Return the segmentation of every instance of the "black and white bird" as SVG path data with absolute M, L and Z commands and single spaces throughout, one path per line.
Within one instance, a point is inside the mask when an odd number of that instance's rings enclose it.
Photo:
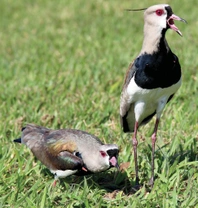
M 152 137 L 152 159 L 151 163 L 152 169 L 150 184 L 152 187 L 154 183 L 154 159 L 155 145 L 159 121 L 162 113 L 167 103 L 168 103 L 179 88 L 181 84 L 181 67 L 178 58 L 171 50 L 166 40 L 165 36 L 167 29 L 172 29 L 182 36 L 182 34 L 174 24 L 174 20 L 178 20 L 183 22 L 187 22 L 185 20 L 175 15 L 169 5 L 165 4 L 158 5 L 155 5 L 145 9 L 144 16 L 144 38 L 142 48 L 138 56 L 129 66 L 125 79 L 120 102 L 120 111 L 121 125 L 124 132 L 134 132 L 132 139 L 135 163 L 136 183 L 138 186 L 139 182 L 137 156 L 137 147 L 138 143 L 137 138 L 137 132 L 139 127 L 149 122 L 154 115 L 156 115 L 156 120 Z
M 55 178 L 54 186 L 58 178 L 63 178 L 73 174 L 80 175 L 85 175 L 91 173 L 95 173 L 99 172 L 104 171 L 112 167 L 118 167 L 118 156 L 119 150 L 117 145 L 113 144 L 103 144 L 97 137 L 86 132 L 80 130 L 70 129 L 64 129 L 54 130 L 32 124 L 27 124 L 22 130 L 22 137 L 13 141 L 25 144 L 32 152 L 35 157 L 39 160 L 54 174 Z

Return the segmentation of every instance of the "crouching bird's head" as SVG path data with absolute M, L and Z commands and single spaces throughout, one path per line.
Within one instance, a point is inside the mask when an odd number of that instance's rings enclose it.
M 87 169 L 92 172 L 94 173 L 104 171 L 112 167 L 120 168 L 119 167 L 118 162 L 118 158 L 119 150 L 117 145 L 113 144 L 104 144 L 100 146 L 99 149 L 93 149 L 87 154 L 83 154 L 82 157 Z M 89 153 L 92 152 L 91 154 Z

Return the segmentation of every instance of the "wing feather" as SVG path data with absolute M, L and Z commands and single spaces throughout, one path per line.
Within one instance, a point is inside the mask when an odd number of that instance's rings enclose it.
M 50 154 L 49 157 L 51 159 L 51 163 L 53 160 L 53 168 L 60 170 L 74 170 L 78 169 L 78 170 L 82 169 L 83 163 L 82 159 L 69 152 L 65 151 L 60 152 L 57 156 L 54 156 Z
M 133 105 L 135 105 L 127 100 L 129 100 L 129 96 L 127 92 L 127 87 L 134 75 L 136 71 L 136 67 L 135 66 L 134 61 L 129 65 L 128 70 L 126 74 L 123 88 L 120 101 L 120 122 L 124 132 L 129 132 L 133 131 L 133 127 L 135 123 L 135 118 L 134 111 L 129 109 L 133 109 Z M 130 126 L 129 128 L 129 123 L 128 119 L 130 119 Z

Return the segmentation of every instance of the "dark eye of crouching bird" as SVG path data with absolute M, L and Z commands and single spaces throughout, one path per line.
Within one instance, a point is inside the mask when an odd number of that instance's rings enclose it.
M 181 36 L 183 35 L 174 24 L 174 20 L 185 22 L 185 20 L 175 15 L 169 5 L 165 4 L 158 5 L 154 5 L 144 10 L 144 38 L 141 50 L 137 57 L 129 66 L 125 79 L 120 101 L 120 121 L 124 132 L 133 132 L 132 142 L 135 162 L 136 185 L 139 186 L 139 181 L 137 157 L 137 147 L 138 143 L 137 136 L 137 132 L 139 127 L 149 122 L 155 114 L 156 116 L 156 120 L 153 133 L 151 138 L 152 144 L 152 158 L 151 163 L 152 169 L 151 178 L 149 183 L 153 188 L 154 180 L 154 160 L 155 144 L 157 136 L 158 125 L 163 111 L 166 105 L 181 86 L 181 69 L 178 57 L 172 52 L 166 40 L 165 35 L 168 29 L 171 29 L 175 31 Z

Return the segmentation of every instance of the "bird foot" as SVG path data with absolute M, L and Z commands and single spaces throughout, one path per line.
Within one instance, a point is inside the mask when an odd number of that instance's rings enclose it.
M 139 191 L 142 186 L 141 184 L 140 186 L 139 179 L 137 176 L 135 183 L 135 186 L 132 187 L 132 189 L 135 193 L 136 191 L 137 193 L 138 189 Z
M 141 189 L 142 187 L 143 186 L 139 184 L 135 184 L 135 186 L 131 187 L 131 188 L 130 192 L 135 193 Z

